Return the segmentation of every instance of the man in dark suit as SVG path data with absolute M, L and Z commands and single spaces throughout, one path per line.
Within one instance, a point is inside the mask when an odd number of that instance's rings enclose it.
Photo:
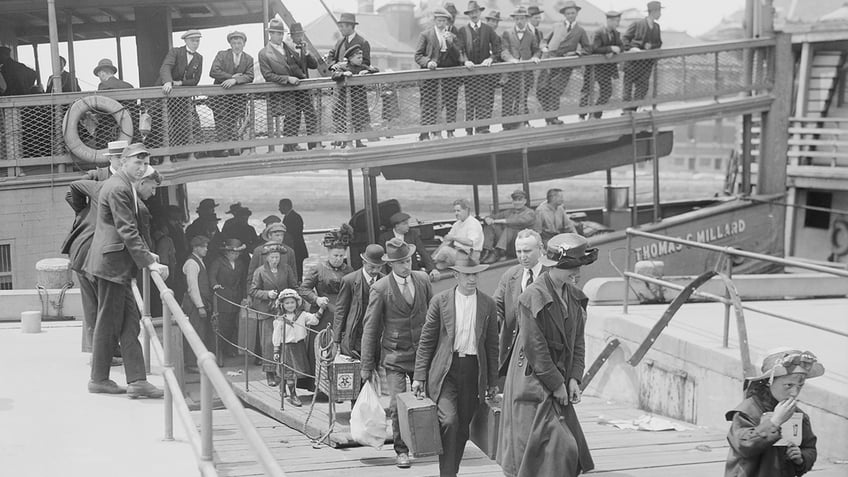
M 506 271 L 501 277 L 494 295 L 500 329 L 498 360 L 498 375 L 502 377 L 506 375 L 507 368 L 518 334 L 518 300 L 521 293 L 545 271 L 539 260 L 543 250 L 543 243 L 539 233 L 531 229 L 525 229 L 520 231 L 515 241 L 515 249 L 519 263 Z
M 147 267 L 167 278 L 168 267 L 157 263 L 157 258 L 145 244 L 139 229 L 139 196 L 133 184 L 139 181 L 146 170 L 149 154 L 141 144 L 132 144 L 124 151 L 122 169 L 104 183 L 99 194 L 97 220 L 89 254 L 84 267 L 85 271 L 94 276 L 97 287 L 98 307 L 91 362 L 91 380 L 88 385 L 89 392 L 117 394 L 126 392 L 131 398 L 143 397 L 162 398 L 163 392 L 147 381 L 142 352 L 138 337 L 140 330 L 140 316 L 131 288 L 131 281 L 141 267 Z M 125 389 L 109 379 L 114 340 L 117 335 L 120 343 L 128 385 Z
M 527 8 L 520 6 L 510 15 L 514 21 L 514 27 L 503 33 L 501 45 L 502 49 L 501 56 L 504 62 L 517 63 L 524 61 L 532 61 L 539 64 L 541 53 L 538 39 L 529 28 L 527 22 L 529 16 Z M 528 114 L 527 99 L 529 91 L 533 86 L 534 71 L 510 73 L 503 89 L 502 106 L 502 117 L 507 117 L 517 115 Z M 504 129 L 515 129 L 522 123 L 504 123 Z
M 293 210 L 293 205 L 291 200 L 287 198 L 282 198 L 278 204 L 278 209 L 283 216 L 282 222 L 285 227 L 285 232 L 284 243 L 294 250 L 296 258 L 296 272 L 299 280 L 303 278 L 303 262 L 309 256 L 307 247 L 303 236 L 304 224 L 302 216 L 297 212 Z
M 442 8 L 435 8 L 433 12 L 434 20 L 434 27 L 425 29 L 419 36 L 414 56 L 415 62 L 422 68 L 434 70 L 438 67 L 453 67 L 461 65 L 461 47 L 457 35 L 448 29 L 448 22 L 452 19 L 451 14 Z M 445 109 L 447 123 L 456 122 L 457 101 L 459 87 L 462 81 L 457 78 L 421 80 L 420 93 L 421 125 L 427 126 L 436 124 L 442 105 Z M 419 140 L 426 140 L 432 137 L 441 137 L 440 133 L 436 131 L 420 133 Z M 448 137 L 454 137 L 452 128 L 448 133 Z M 441 89 L 441 104 L 439 101 Z
M 459 30 L 458 38 L 460 43 L 461 59 L 466 68 L 472 69 L 476 66 L 489 67 L 500 55 L 500 48 L 498 35 L 493 28 L 481 20 L 481 13 L 485 8 L 479 6 L 476 0 L 471 0 L 468 4 L 468 9 L 464 12 L 469 18 L 469 22 Z M 466 112 L 465 121 L 485 120 L 491 117 L 494 99 L 494 88 L 500 78 L 500 74 L 477 76 L 466 79 L 465 84 Z M 466 128 L 466 133 L 471 136 L 476 128 L 476 133 L 489 133 L 489 125 L 482 125 L 475 128 Z
M 180 38 L 186 42 L 184 46 L 170 49 L 166 55 L 160 68 L 158 84 L 162 86 L 162 92 L 168 96 L 174 87 L 196 86 L 202 73 L 203 57 L 196 51 L 200 44 L 201 34 L 198 30 L 188 30 Z M 200 124 L 199 117 L 191 97 L 168 98 L 170 136 L 170 145 L 175 146 L 193 143 L 200 138 Z
M 93 72 L 93 74 L 101 80 L 98 86 L 98 91 L 106 90 L 129 89 L 135 88 L 131 84 L 116 77 L 117 69 L 109 58 L 104 58 L 99 61 Z
M 593 85 L 593 79 L 599 84 L 599 94 L 596 105 L 606 104 L 613 93 L 612 80 L 619 77 L 617 63 L 587 66 L 581 95 L 581 107 L 589 105 L 589 99 Z M 594 33 L 592 50 L 593 54 L 603 54 L 607 59 L 624 51 L 620 33 L 617 29 L 620 23 L 621 13 L 616 11 L 607 11 L 606 16 L 607 25 L 603 28 L 599 29 Z M 602 118 L 602 111 L 597 111 L 592 114 L 596 118 Z M 585 117 L 585 114 L 580 114 L 581 119 Z
M 133 85 L 116 77 L 117 69 L 113 64 L 111 60 L 105 58 L 100 60 L 94 70 L 94 75 L 101 81 L 98 85 L 98 91 L 126 89 L 132 89 Z M 109 140 L 118 136 L 118 124 L 111 115 L 102 115 L 97 115 L 97 126 L 94 134 L 95 138 L 95 147 L 99 149 L 105 148 Z M 137 123 L 138 117 L 138 108 L 135 101 L 128 100 L 120 101 L 123 106 L 129 110 L 133 118 L 133 123 Z
M 36 71 L 21 63 L 13 59 L 11 53 L 11 49 L 5 46 L 0 46 L 0 73 L 4 78 L 6 85 L 5 91 L 1 94 L 6 96 L 31 94 L 38 80 L 38 76 Z
M 327 64 L 332 69 L 336 64 L 346 62 L 345 53 L 349 48 L 355 45 L 359 45 L 362 50 L 362 64 L 366 66 L 371 66 L 370 49 L 370 43 L 357 32 L 355 30 L 357 23 L 354 13 L 341 13 L 337 22 L 337 26 L 342 37 L 336 43 L 333 48 L 327 55 Z
M 376 281 L 384 276 L 382 272 L 385 263 L 382 259 L 385 250 L 380 245 L 370 244 L 360 256 L 363 260 L 361 269 L 356 270 L 346 275 L 342 278 L 340 290 L 336 300 L 335 314 L 333 326 L 334 338 L 342 354 L 360 359 L 361 355 L 361 343 L 364 317 L 368 303 L 371 287 Z
M 59 57 L 61 70 L 60 78 L 61 86 L 61 92 L 77 92 L 81 91 L 77 78 L 71 75 L 71 73 L 65 70 L 67 64 L 67 60 L 61 56 Z M 44 92 L 49 93 L 53 93 L 53 82 L 51 77 Z
M 543 54 L 542 58 L 548 58 L 571 57 L 591 54 L 591 43 L 585 30 L 575 22 L 581 8 L 573 1 L 569 0 L 564 3 L 560 11 L 565 17 L 563 22 L 556 24 L 546 43 L 542 49 Z M 560 107 L 560 98 L 566 89 L 572 73 L 572 67 L 556 68 L 540 73 L 537 95 L 544 111 L 556 112 Z M 546 118 L 547 124 L 563 124 L 555 114 Z
M 528 27 L 532 32 L 538 41 L 541 49 L 544 39 L 544 35 L 539 27 L 542 21 L 542 14 L 545 12 L 535 5 L 530 5 L 527 9 L 529 17 L 528 23 Z
M 317 60 L 306 50 L 303 28 L 300 23 L 291 23 L 291 43 L 284 41 L 285 25 L 281 19 L 275 18 L 268 23 L 269 43 L 257 54 L 261 72 L 266 81 L 273 82 L 285 87 L 298 85 L 301 80 L 308 79 L 308 70 L 318 68 Z M 288 137 L 297 136 L 300 128 L 301 115 L 304 119 L 308 135 L 317 134 L 317 117 L 310 91 L 303 90 L 272 94 L 269 107 L 273 116 L 284 116 L 283 135 Z M 303 150 L 296 144 L 285 144 L 284 152 Z M 320 142 L 311 142 L 307 145 L 310 149 L 323 147 Z
M 254 79 L 254 59 L 243 50 L 246 43 L 246 34 L 239 31 L 232 31 L 227 36 L 227 40 L 231 47 L 230 49 L 219 51 L 213 61 L 210 73 L 215 83 L 226 90 L 238 85 L 252 83 Z M 248 98 L 244 95 L 223 95 L 209 97 L 210 104 L 213 114 L 218 141 L 224 142 L 239 140 L 238 128 L 244 117 Z M 229 151 L 223 150 L 215 154 L 219 156 L 226 156 L 232 153 L 237 156 L 241 151 L 234 148 Z
M 662 44 L 660 25 L 656 22 L 661 16 L 662 4 L 658 1 L 650 1 L 647 5 L 648 15 L 643 19 L 634 22 L 630 24 L 622 38 L 625 51 L 646 51 L 661 48 Z M 648 92 L 650 79 L 657 61 L 649 59 L 626 62 L 624 66 L 623 91 L 622 101 L 638 101 L 644 99 Z M 636 107 L 631 106 L 623 109 L 627 111 L 635 111 Z
M 385 247 L 387 242 L 393 238 L 397 238 L 409 244 L 414 245 L 417 252 L 412 258 L 412 270 L 418 270 L 424 268 L 434 282 L 440 276 L 430 255 L 425 248 L 419 230 L 410 228 L 409 221 L 411 217 L 407 214 L 403 212 L 397 212 L 390 217 L 390 222 L 393 228 L 382 233 L 378 239 L 378 243 Z
M 386 373 L 387 386 L 391 397 L 390 403 L 396 464 L 400 468 L 410 467 L 409 451 L 400 434 L 396 395 L 407 391 L 406 378 L 412 379 L 415 363 L 416 352 L 432 293 L 430 282 L 425 273 L 411 270 L 411 261 L 416 247 L 393 237 L 386 245 L 386 253 L 383 257 L 393 271 L 389 275 L 379 280 L 372 286 L 365 318 L 362 341 L 361 377 L 364 382 L 370 380 L 377 365 L 378 355 Z
M 440 476 L 457 476 L 469 434 L 469 426 L 479 405 L 487 397 L 497 393 L 497 315 L 493 298 L 477 290 L 478 274 L 488 268 L 463 254 L 452 268 L 458 286 L 435 295 L 430 303 L 417 352 L 412 390 L 417 393 L 425 392 L 437 404 L 443 452 L 439 457 Z

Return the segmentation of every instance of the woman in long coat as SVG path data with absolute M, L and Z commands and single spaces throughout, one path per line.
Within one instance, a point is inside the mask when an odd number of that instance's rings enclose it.
M 277 364 L 273 361 L 274 349 L 272 341 L 273 329 L 273 321 L 275 310 L 275 301 L 281 291 L 298 286 L 296 273 L 287 263 L 281 263 L 282 244 L 270 243 L 262 251 L 266 264 L 255 270 L 249 290 L 249 295 L 253 298 L 252 308 L 258 312 L 261 345 L 262 347 L 263 366 L 269 386 L 275 386 L 279 384 L 279 379 L 276 372 Z
M 548 243 L 545 256 L 540 261 L 544 266 L 553 268 L 539 276 L 519 297 L 519 335 L 509 366 L 505 383 L 501 432 L 497 459 L 507 477 L 527 477 L 546 476 L 569 477 L 592 470 L 594 465 L 573 406 L 581 401 L 579 384 L 583 374 L 585 357 L 584 334 L 587 298 L 575 284 L 579 279 L 579 268 L 597 260 L 597 249 L 587 250 L 587 242 L 582 236 L 568 233 L 555 236 Z
M 240 258 L 246 247 L 241 240 L 235 238 L 225 239 L 221 249 L 222 255 L 215 259 L 209 266 L 209 279 L 214 293 L 221 298 L 217 300 L 218 326 L 220 335 L 231 343 L 237 343 L 238 337 L 238 320 L 240 309 L 239 305 L 245 297 L 245 290 L 246 264 Z M 236 348 L 219 338 L 219 350 L 224 356 L 231 357 L 236 356 Z
M 334 317 L 337 298 L 341 288 L 341 282 L 343 277 L 354 270 L 345 260 L 349 243 L 353 234 L 352 229 L 348 224 L 342 224 L 340 230 L 327 233 L 324 238 L 324 244 L 328 252 L 328 257 L 316 264 L 308 270 L 304 270 L 304 275 L 299 292 L 305 301 L 311 304 L 314 308 L 323 307 L 324 311 L 317 325 L 312 328 L 318 333 L 332 323 Z M 315 372 L 314 344 L 316 333 L 310 332 L 307 341 L 307 354 L 311 370 Z

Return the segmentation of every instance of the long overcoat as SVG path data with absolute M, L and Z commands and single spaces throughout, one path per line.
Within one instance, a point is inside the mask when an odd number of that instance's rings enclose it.
M 573 284 L 565 284 L 562 290 L 557 290 L 548 273 L 544 273 L 528 287 L 519 299 L 519 337 L 510 362 L 505 384 L 502 423 L 497 459 L 507 477 L 561 476 L 568 477 L 592 470 L 594 465 L 573 405 L 562 406 L 553 398 L 553 392 L 573 377 L 579 382 L 583 375 L 585 350 L 584 339 L 586 296 Z
M 333 328 L 335 340 L 340 344 L 341 353 L 359 359 L 361 355 L 361 341 L 365 314 L 368 304 L 371 286 L 365 278 L 361 268 L 342 277 L 340 290 L 336 300 Z M 379 274 L 378 279 L 383 277 L 383 274 Z

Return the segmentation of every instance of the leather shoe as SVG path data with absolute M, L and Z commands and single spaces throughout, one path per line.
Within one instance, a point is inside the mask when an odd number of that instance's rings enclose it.
M 97 382 L 93 381 L 89 381 L 88 386 L 88 392 L 91 393 L 116 394 L 122 394 L 127 393 L 127 388 L 120 386 L 116 383 L 109 379 Z
M 411 466 L 409 455 L 406 453 L 401 453 L 403 454 L 398 454 L 396 458 L 396 466 L 399 468 L 410 468 Z
M 127 388 L 127 394 L 130 399 L 142 398 L 157 399 L 164 397 L 164 391 L 158 388 L 145 380 L 138 380 L 129 384 Z

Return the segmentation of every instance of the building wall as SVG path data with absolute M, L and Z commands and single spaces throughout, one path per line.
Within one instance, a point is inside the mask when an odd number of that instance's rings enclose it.
M 37 187 L 26 189 L 16 189 L 6 188 L 0 189 L 0 203 L 4 204 L 0 210 L 0 245 L 11 245 L 12 285 L 13 289 L 25 289 L 34 288 L 36 284 L 35 264 L 41 259 L 62 256 L 59 252 L 62 243 L 72 224 L 74 215 L 64 198 L 67 190 L 66 184 L 50 187 Z

